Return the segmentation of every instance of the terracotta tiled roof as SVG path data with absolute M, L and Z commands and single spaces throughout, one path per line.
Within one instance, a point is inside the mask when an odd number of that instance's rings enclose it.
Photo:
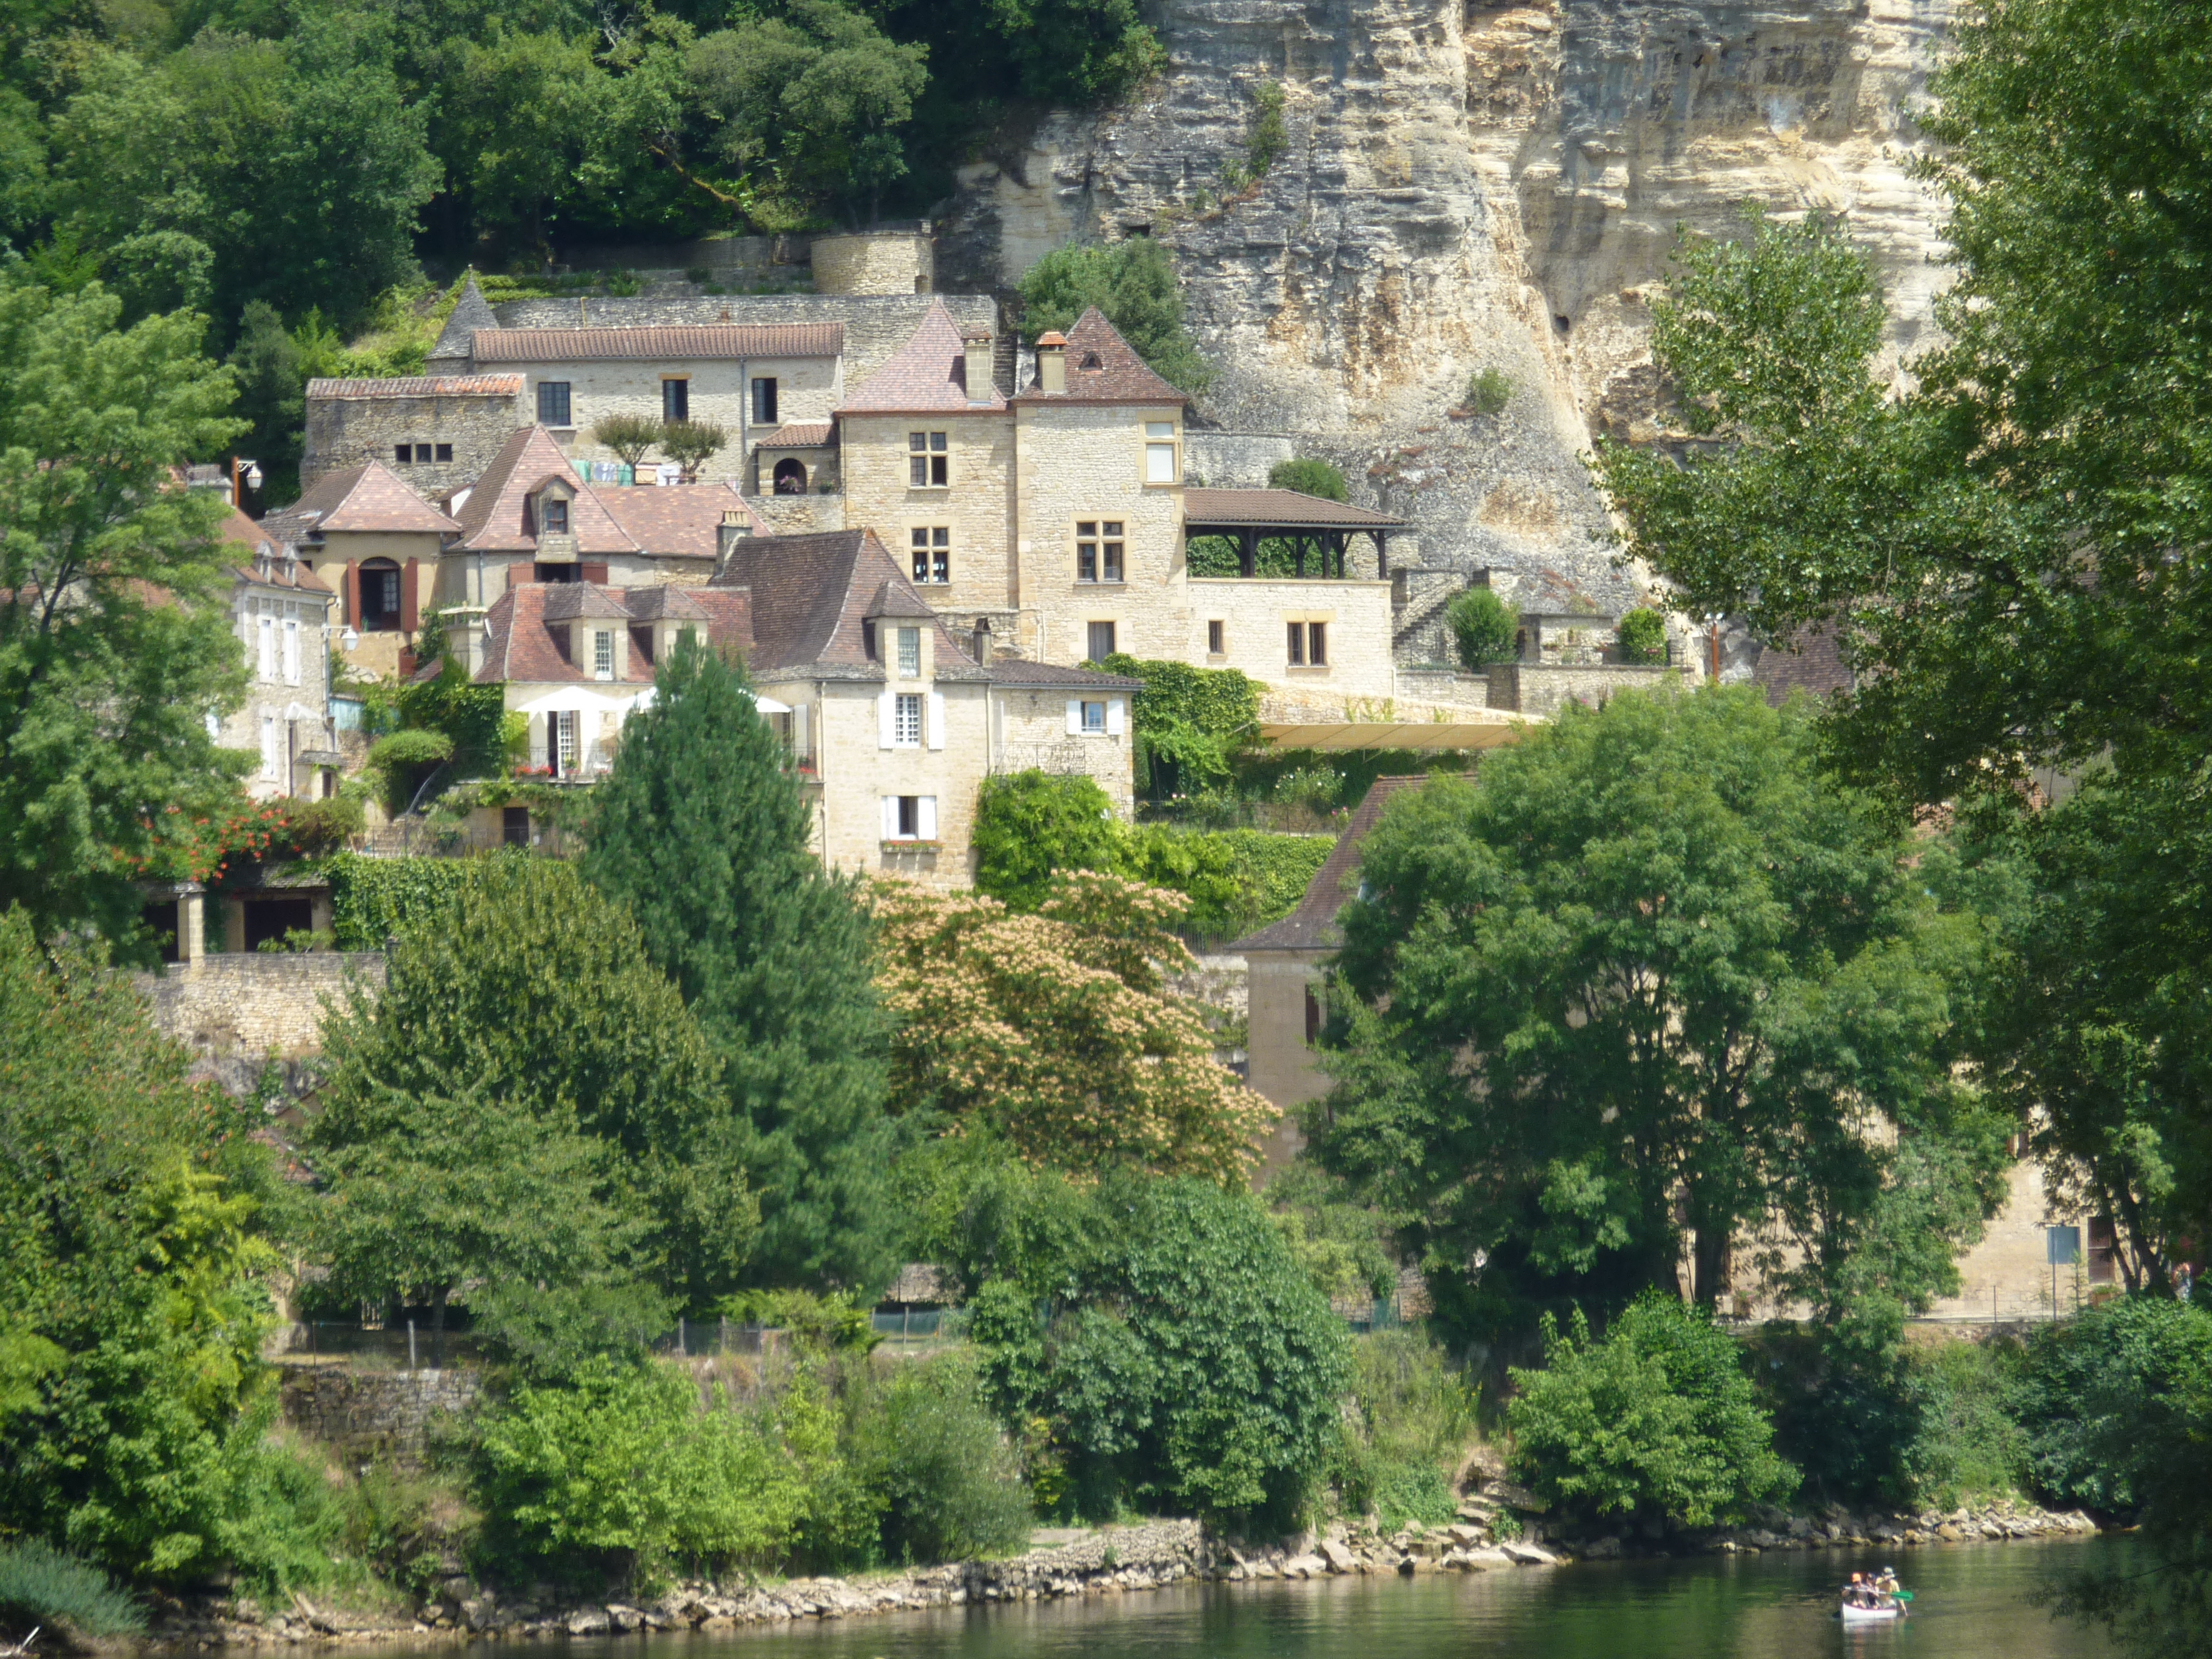
M 962 333 L 940 301 L 933 302 L 913 337 L 842 404 L 838 413 L 924 413 L 1004 410 L 1006 401 L 994 385 L 984 399 L 971 403 L 966 382 L 966 356 Z
M 432 506 L 380 462 L 372 461 L 357 470 L 359 476 L 343 498 L 322 517 L 318 526 L 319 532 L 456 532 L 460 526 Z
M 1352 528 L 1393 528 L 1408 521 L 1364 508 L 1285 489 L 1224 489 L 1190 488 L 1184 490 L 1184 517 L 1187 525 L 1219 525 L 1261 527 L 1302 526 Z
M 826 421 L 816 422 L 787 422 L 757 441 L 760 447 L 774 448 L 796 448 L 825 447 L 830 443 L 834 423 Z
M 523 377 L 515 374 L 415 376 L 383 379 L 311 379 L 307 384 L 307 396 L 311 398 L 334 399 L 365 399 L 433 396 L 446 397 L 513 397 L 520 393 Z
M 732 359 L 748 357 L 836 357 L 842 352 L 842 324 L 800 324 L 769 325 L 720 325 L 564 329 L 482 329 L 472 336 L 471 353 L 475 362 L 529 362 L 609 360 Z
M 217 531 L 221 539 L 250 548 L 258 548 L 263 542 L 272 540 L 258 524 L 234 506 L 231 506 Z
M 233 567 L 234 575 L 242 581 L 262 586 L 301 592 L 314 598 L 327 599 L 334 596 L 331 589 L 316 573 L 298 560 L 278 558 L 272 560 L 267 574 L 263 574 L 257 562 Z
M 994 655 L 988 666 L 993 684 L 1006 687 L 1060 690 L 1073 691 L 1102 690 L 1141 691 L 1143 681 L 1089 669 Z
M 757 677 L 795 670 L 843 678 L 881 679 L 884 667 L 866 649 L 866 612 L 888 583 L 912 593 L 908 580 L 872 530 L 848 530 L 809 535 L 746 538 L 737 543 L 726 566 L 711 579 L 707 592 L 738 588 L 750 592 L 755 650 L 749 661 Z M 937 676 L 946 679 L 980 679 L 987 677 L 962 650 L 957 641 L 914 594 L 911 602 L 933 631 Z
M 1228 947 L 1231 951 L 1249 952 L 1273 950 L 1336 950 L 1343 942 L 1336 918 L 1355 894 L 1360 844 L 1375 826 L 1389 800 L 1401 792 L 1419 787 L 1427 780 L 1419 776 L 1378 777 L 1291 915 Z
M 527 498 L 549 476 L 564 478 L 577 492 L 570 507 L 570 531 L 580 555 L 639 551 L 639 545 L 583 483 L 543 426 L 519 429 L 502 447 L 454 514 L 462 537 L 458 550 L 532 552 L 538 546 L 534 521 L 526 512 Z
M 1800 690 L 1820 701 L 1852 688 L 1855 677 L 1842 658 L 1833 630 L 1824 627 L 1804 629 L 1790 639 L 1765 647 L 1753 670 L 1753 682 L 1762 688 L 1769 703 L 1781 707 L 1793 692 Z
M 486 613 L 487 649 L 476 678 L 480 683 L 599 683 L 563 656 L 550 623 L 585 618 L 640 623 L 653 621 L 665 601 L 655 596 L 665 591 L 674 602 L 667 615 L 705 621 L 708 642 L 751 653 L 750 596 L 741 590 L 718 592 L 650 588 L 613 588 L 589 583 L 544 584 L 522 582 L 511 586 Z M 652 683 L 654 669 L 632 639 L 625 677 L 614 684 L 640 686 Z
M 656 555 L 712 559 L 718 551 L 719 526 L 726 512 L 738 511 L 754 535 L 767 535 L 770 529 L 732 485 L 701 483 L 672 487 L 602 484 L 587 486 L 608 514 L 642 550 Z
M 1066 392 L 1060 393 L 1044 393 L 1034 382 L 1018 395 L 1017 402 L 1051 404 L 1147 404 L 1156 405 L 1182 405 L 1188 398 L 1148 366 L 1096 307 L 1087 309 L 1065 337 Z

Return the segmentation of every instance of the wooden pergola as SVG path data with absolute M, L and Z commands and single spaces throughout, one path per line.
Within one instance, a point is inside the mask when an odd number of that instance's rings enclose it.
M 1347 579 L 1346 547 L 1352 535 L 1368 535 L 1375 545 L 1378 578 L 1388 578 L 1388 537 L 1392 531 L 1407 527 L 1406 520 L 1367 509 L 1288 490 L 1188 489 L 1184 492 L 1186 558 L 1194 539 L 1218 538 L 1228 539 L 1237 547 L 1241 577 L 1255 577 L 1261 544 L 1264 541 L 1286 542 L 1291 546 L 1296 577 Z

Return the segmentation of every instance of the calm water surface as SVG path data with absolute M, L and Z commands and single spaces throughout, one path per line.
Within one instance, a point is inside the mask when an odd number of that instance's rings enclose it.
M 1839 1579 L 1883 1558 L 1835 1552 L 1609 1564 L 1404 1579 L 1369 1577 L 1179 1589 L 1074 1601 L 976 1607 L 658 1638 L 648 1644 L 564 1643 L 563 1652 L 588 1659 L 2111 1659 L 2114 1650 L 2100 1632 L 2052 1618 L 2029 1601 L 2039 1583 L 2107 1559 L 2112 1542 L 2053 1542 L 1915 1549 L 1893 1558 L 1916 1598 L 1913 1616 L 1898 1626 L 1844 1631 L 1832 1614 Z

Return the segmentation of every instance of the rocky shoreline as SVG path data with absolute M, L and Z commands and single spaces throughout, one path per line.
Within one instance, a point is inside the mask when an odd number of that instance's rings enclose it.
M 576 1604 L 545 1590 L 502 1594 L 456 1582 L 408 1613 L 361 1613 L 296 1598 L 292 1608 L 264 1611 L 239 1601 L 171 1609 L 148 1645 L 173 1650 L 270 1644 L 596 1638 L 776 1624 L 983 1604 L 1133 1593 L 1197 1581 L 1234 1583 L 1339 1576 L 1471 1572 L 1641 1556 L 1964 1543 L 2095 1535 L 2098 1525 L 2081 1513 L 2055 1514 L 2010 1501 L 1943 1513 L 1862 1515 L 1832 1508 L 1816 1516 L 1766 1513 L 1767 1526 L 1690 1534 L 1545 1540 L 1543 1517 L 1491 1498 L 1469 1498 L 1449 1526 L 1409 1525 L 1389 1534 L 1354 1525 L 1283 1543 L 1247 1545 L 1208 1535 L 1196 1521 L 1165 1521 L 1104 1529 L 1001 1559 L 969 1561 L 910 1571 L 743 1586 L 688 1582 L 656 1598 Z

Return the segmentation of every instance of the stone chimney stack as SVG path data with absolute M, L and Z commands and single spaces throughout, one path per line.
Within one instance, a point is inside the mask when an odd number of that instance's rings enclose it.
M 988 332 L 968 333 L 963 337 L 965 385 L 968 402 L 973 404 L 988 403 L 993 395 L 993 341 Z
M 716 574 L 725 568 L 738 540 L 750 537 L 751 532 L 750 522 L 742 510 L 725 510 L 717 529 Z
M 1036 343 L 1037 389 L 1045 394 L 1064 394 L 1066 389 L 1065 361 L 1066 341 L 1058 331 L 1048 331 L 1040 336 Z
M 470 606 L 449 610 L 444 631 L 447 653 L 472 679 L 483 663 L 485 640 L 484 625 L 486 612 L 483 607 Z
M 972 654 L 978 665 L 988 667 L 993 659 L 994 636 L 988 617 L 978 617 L 973 632 Z

